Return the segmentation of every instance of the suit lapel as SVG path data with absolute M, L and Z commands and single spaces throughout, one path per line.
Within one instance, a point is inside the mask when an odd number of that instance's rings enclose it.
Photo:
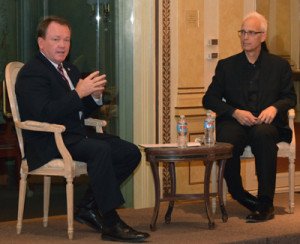
M 244 106 L 246 106 L 246 102 L 248 98 L 247 87 L 247 81 L 246 83 L 247 77 L 247 70 L 245 64 L 246 66 L 247 59 L 244 53 L 245 52 L 241 52 L 239 56 L 238 54 L 238 58 L 237 61 L 235 65 L 237 68 L 236 67 L 237 72 L 239 72 L 238 76 L 240 79 L 241 84 L 240 85 L 242 89 L 243 96 L 243 100 L 242 102 Z
M 68 63 L 66 62 L 64 62 L 63 65 L 74 87 L 75 87 L 76 84 L 73 82 L 76 81 L 76 78 L 72 69 Z
M 258 104 L 260 105 L 263 98 L 264 90 L 265 90 L 268 83 L 268 80 L 267 80 L 271 71 L 271 66 L 268 61 L 268 55 L 264 52 L 262 50 L 261 57 L 261 63 L 259 79 L 259 85 Z M 259 109 L 261 109 L 260 107 Z
M 41 53 L 40 54 L 39 52 L 38 57 L 49 69 L 57 78 L 56 80 L 67 90 L 69 91 L 70 89 L 69 85 L 67 83 L 62 77 L 62 76 L 52 63 Z

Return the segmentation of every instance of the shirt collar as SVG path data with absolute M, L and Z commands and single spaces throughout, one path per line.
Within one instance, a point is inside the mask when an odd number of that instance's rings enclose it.
M 46 57 L 42 51 L 41 53 L 53 66 L 57 69 L 58 68 L 58 64 L 55 63 Z M 63 68 L 64 68 L 63 63 L 61 63 Z
M 249 62 L 245 53 L 244 51 L 243 54 L 243 58 L 244 56 L 243 60 L 244 64 L 252 67 L 254 66 L 256 67 L 260 67 L 261 65 L 262 55 L 263 55 L 262 53 L 264 52 L 262 49 L 257 59 L 254 64 L 253 64 Z

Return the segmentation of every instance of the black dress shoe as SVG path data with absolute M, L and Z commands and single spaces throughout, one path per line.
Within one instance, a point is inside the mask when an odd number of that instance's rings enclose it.
M 239 202 L 239 203 L 248 209 L 252 212 L 258 211 L 260 208 L 260 203 L 257 197 L 254 196 L 247 191 L 245 191 L 243 197 L 235 199 Z
M 148 233 L 136 231 L 131 227 L 129 226 L 120 219 L 113 227 L 103 227 L 102 235 L 102 239 L 105 240 L 115 241 L 126 242 L 142 242 L 151 235 L 148 234 Z
M 81 222 L 79 223 L 85 224 L 97 231 L 101 233 L 102 233 L 103 226 L 103 222 L 102 218 L 100 214 L 97 210 L 93 209 L 81 208 L 79 208 L 75 213 L 74 217 L 76 221 Z
M 263 210 L 254 212 L 254 213 L 249 214 L 246 218 L 246 222 L 248 223 L 252 223 L 263 222 L 274 218 L 274 207 L 272 206 Z

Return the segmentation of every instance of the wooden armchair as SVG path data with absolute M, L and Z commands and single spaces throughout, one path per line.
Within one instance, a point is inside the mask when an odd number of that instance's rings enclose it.
M 21 233 L 24 208 L 27 179 L 28 175 L 44 175 L 44 211 L 43 224 L 46 228 L 48 224 L 48 216 L 50 193 L 51 176 L 60 176 L 65 177 L 66 181 L 67 209 L 68 229 L 68 235 L 69 239 L 73 239 L 73 235 L 74 231 L 73 226 L 73 181 L 74 177 L 79 176 L 83 174 L 87 174 L 87 168 L 85 162 L 74 161 L 64 144 L 62 137 L 62 132 L 66 131 L 63 125 L 44 123 L 33 121 L 22 121 L 21 123 L 15 92 L 15 84 L 17 75 L 24 63 L 19 62 L 11 62 L 6 66 L 5 73 L 5 80 L 12 114 L 17 134 L 20 149 L 22 157 L 21 167 L 20 172 L 21 176 L 19 190 L 18 216 L 17 227 L 17 234 Z M 36 170 L 30 171 L 29 172 L 26 158 L 24 158 L 24 143 L 22 135 L 22 130 L 28 130 L 54 133 L 56 144 L 62 157 L 60 160 L 60 158 L 54 159 Z M 85 120 L 86 125 L 93 126 L 96 128 L 96 132 L 102 133 L 102 127 L 106 125 L 106 121 L 94 119 Z

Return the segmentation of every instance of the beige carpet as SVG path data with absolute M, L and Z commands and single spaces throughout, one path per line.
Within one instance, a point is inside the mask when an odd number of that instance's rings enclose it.
M 300 243 L 300 193 L 296 193 L 296 208 L 294 214 L 288 214 L 285 209 L 287 205 L 287 194 L 281 194 L 276 194 L 275 201 L 275 210 L 276 214 L 275 219 L 267 222 L 254 224 L 245 223 L 244 217 L 249 213 L 236 202 L 231 200 L 227 204 L 227 210 L 229 214 L 229 219 L 227 223 L 222 223 L 219 210 L 215 216 L 216 229 L 212 230 L 208 230 L 207 222 L 203 202 L 185 203 L 177 203 L 175 206 L 171 224 L 168 225 L 163 222 L 166 205 L 162 204 L 157 224 L 157 230 L 152 232 L 148 242 L 155 243 Z M 99 234 L 91 230 L 87 226 L 75 223 L 75 229 L 74 240 L 71 241 L 67 239 L 66 223 L 66 216 L 51 217 L 47 228 L 42 227 L 42 219 L 36 219 L 24 220 L 23 225 L 23 229 L 21 235 L 16 235 L 15 227 L 16 221 L 4 222 L 0 223 L 0 243 L 9 244 L 49 243 L 54 244 L 70 243 L 74 244 L 81 243 L 103 243 Z M 149 231 L 149 225 L 152 214 L 152 209 L 143 209 L 137 210 L 129 209 L 119 210 L 120 215 L 127 223 L 140 230 Z

